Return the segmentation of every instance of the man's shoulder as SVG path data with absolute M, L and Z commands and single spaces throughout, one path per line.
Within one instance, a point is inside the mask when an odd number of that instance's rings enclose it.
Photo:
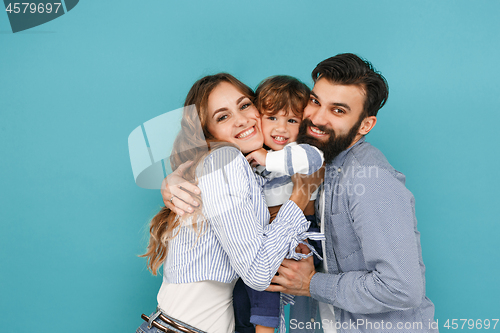
M 405 176 L 394 168 L 388 161 L 384 154 L 378 149 L 366 141 L 365 141 L 352 147 L 352 149 L 347 154 L 344 166 L 362 169 L 367 169 L 372 172 L 375 170 L 382 174 L 386 174 L 390 177 L 395 177 L 404 184 L 405 182 Z
M 365 167 L 376 166 L 388 169 L 395 170 L 390 164 L 384 154 L 378 149 L 365 140 L 359 144 L 355 145 L 348 153 L 346 157 L 346 161 L 357 165 L 361 167 Z

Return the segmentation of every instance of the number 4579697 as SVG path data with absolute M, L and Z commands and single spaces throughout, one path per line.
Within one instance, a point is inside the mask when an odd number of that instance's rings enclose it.
M 16 14 L 21 13 L 27 13 L 29 7 L 29 13 L 52 13 L 53 12 L 57 13 L 62 3 L 39 3 L 38 5 L 35 3 L 9 3 L 6 9 L 7 12 Z
M 471 319 L 448 319 L 443 326 L 444 328 L 451 329 L 491 329 L 489 328 L 495 329 L 499 319 L 485 319 L 483 320 L 479 319 L 475 320 Z M 492 322 L 495 324 L 492 326 Z

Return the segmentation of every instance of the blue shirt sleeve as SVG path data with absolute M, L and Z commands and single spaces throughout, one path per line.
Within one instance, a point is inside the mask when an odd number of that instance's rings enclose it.
M 362 172 L 357 172 L 352 181 L 351 193 L 348 197 L 350 210 L 347 215 L 360 243 L 367 270 L 353 271 L 336 274 L 315 273 L 311 281 L 310 288 L 311 296 L 319 301 L 332 304 L 349 312 L 366 314 L 409 309 L 417 306 L 421 303 L 425 293 L 424 284 L 419 262 L 420 256 L 417 243 L 419 235 L 416 226 L 413 196 L 396 176 L 387 170 L 378 167 L 376 176 L 364 177 Z

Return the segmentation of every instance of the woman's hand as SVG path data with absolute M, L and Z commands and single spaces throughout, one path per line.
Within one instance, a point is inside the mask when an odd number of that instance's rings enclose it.
M 290 200 L 294 201 L 301 210 L 305 209 L 309 201 L 312 194 L 320 185 L 323 182 L 325 169 L 323 165 L 318 171 L 314 173 L 309 176 L 300 174 L 295 174 L 291 177 L 294 185 Z
M 177 214 L 181 216 L 187 213 L 191 213 L 195 210 L 192 208 L 198 206 L 199 204 L 191 195 L 191 193 L 200 194 L 200 190 L 197 186 L 192 184 L 185 179 L 183 177 L 185 170 L 194 162 L 189 161 L 182 164 L 172 173 L 163 180 L 161 187 L 161 192 L 165 206 Z

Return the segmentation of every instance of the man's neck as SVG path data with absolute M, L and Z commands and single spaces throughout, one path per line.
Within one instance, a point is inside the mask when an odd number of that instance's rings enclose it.
M 352 143 L 345 149 L 347 150 L 349 149 L 357 143 L 360 139 L 364 137 L 364 135 L 359 134 L 353 139 Z

